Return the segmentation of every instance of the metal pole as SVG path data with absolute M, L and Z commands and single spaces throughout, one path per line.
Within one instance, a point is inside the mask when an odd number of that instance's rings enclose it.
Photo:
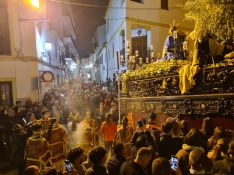
M 117 81 L 118 85 L 118 108 L 119 120 L 119 124 L 121 124 L 121 120 L 120 111 L 120 83 L 121 75 L 118 69 L 118 83 Z
M 119 121 L 119 125 L 121 123 L 120 108 L 120 82 L 121 76 L 120 69 L 119 65 L 120 67 L 119 62 L 119 54 L 117 50 L 116 54 L 117 60 L 117 71 L 118 69 L 117 73 L 117 77 L 118 89 L 117 88 L 118 94 L 118 109 Z
M 106 56 L 107 60 L 107 80 L 108 78 L 108 71 L 109 67 L 108 63 L 109 57 L 107 56 L 109 56 L 107 52 L 107 48 L 106 50 L 106 54 L 107 58 Z

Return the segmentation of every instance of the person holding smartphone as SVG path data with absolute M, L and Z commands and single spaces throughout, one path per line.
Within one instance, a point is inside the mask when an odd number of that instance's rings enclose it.
M 72 164 L 69 160 L 64 160 L 65 166 L 63 173 L 63 175 L 79 175 L 79 174 L 75 169 Z
M 169 162 L 170 162 L 171 169 L 175 171 L 177 171 L 178 167 L 178 158 L 174 155 L 172 155 Z
M 152 163 L 152 175 L 172 175 L 181 174 L 180 170 L 179 172 L 178 163 L 178 158 L 176 158 L 173 154 L 170 159 L 169 161 L 167 158 L 163 157 L 159 157 L 155 159 L 154 160 Z
M 154 160 L 152 163 L 152 175 L 171 175 L 171 167 L 170 163 L 168 159 L 164 157 L 159 157 L 155 159 Z
M 85 170 L 86 170 L 82 164 L 87 158 L 88 157 L 84 154 L 84 150 L 80 147 L 77 147 L 73 149 L 68 152 L 67 156 L 67 160 L 65 162 L 66 167 L 66 171 L 69 172 L 72 170 L 72 166 L 79 174 L 79 175 L 83 175 L 85 174 Z
M 70 161 L 68 160 L 64 160 L 65 164 L 65 169 L 67 173 L 71 173 L 72 171 L 72 165 Z
M 149 147 L 155 151 L 156 149 L 156 144 L 154 139 L 150 132 L 150 131 L 145 128 L 145 124 L 144 120 L 139 120 L 137 123 L 138 126 L 137 126 L 136 130 L 133 135 L 130 142 L 130 146 L 132 155 L 135 156 L 136 153 L 138 149 L 140 149 L 142 147 Z

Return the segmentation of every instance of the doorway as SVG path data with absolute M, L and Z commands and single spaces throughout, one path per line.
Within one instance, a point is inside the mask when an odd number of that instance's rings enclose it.
M 145 58 L 147 57 L 147 36 L 140 36 L 136 37 L 132 37 L 132 55 L 134 55 L 136 50 L 138 51 L 140 57 Z
M 148 37 L 150 33 L 151 32 L 143 28 L 139 27 L 137 28 L 132 29 L 131 33 L 132 49 L 132 55 L 135 55 L 135 51 L 138 51 L 139 57 L 146 58 L 148 55 L 148 46 L 149 48 L 148 43 L 149 45 Z
M 5 82 L 0 82 L 0 105 L 4 105 L 5 104 L 9 106 L 13 106 L 13 102 L 12 87 L 12 82 L 10 81 L 3 81 Z

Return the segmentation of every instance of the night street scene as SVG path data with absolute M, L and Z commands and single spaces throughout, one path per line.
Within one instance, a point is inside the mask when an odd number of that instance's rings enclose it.
M 234 175 L 234 0 L 0 0 L 0 175 Z

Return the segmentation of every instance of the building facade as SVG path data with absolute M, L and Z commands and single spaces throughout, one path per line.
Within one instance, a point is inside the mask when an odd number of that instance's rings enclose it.
M 89 61 L 83 61 L 83 68 L 89 74 L 88 76 L 90 80 L 98 82 L 98 83 L 105 82 L 108 76 L 108 71 L 107 66 L 108 68 L 108 63 L 106 51 L 106 25 L 104 24 L 105 25 L 98 26 L 93 37 L 92 42 L 92 46 L 93 50 L 92 52 L 87 59 Z M 87 79 L 87 75 L 86 73 L 86 77 Z
M 113 74 L 118 70 L 118 65 L 120 65 L 119 69 L 123 71 L 127 69 L 126 64 L 122 66 L 121 62 L 123 58 L 126 63 L 127 61 L 126 53 L 134 54 L 137 49 L 140 57 L 147 58 L 145 57 L 150 57 L 150 52 L 154 51 L 153 52 L 158 55 L 162 55 L 163 47 L 166 36 L 167 37 L 170 26 L 175 19 L 176 24 L 179 24 L 179 30 L 185 32 L 192 31 L 193 27 L 191 23 L 184 21 L 184 12 L 183 7 L 185 0 L 116 0 L 110 0 L 110 2 L 105 16 L 106 20 L 106 39 L 107 37 L 106 48 L 107 57 L 105 65 L 108 61 L 108 78 L 113 78 Z
M 51 2 L 44 0 L 38 9 L 31 6 L 23 0 L 2 0 L 0 3 L 0 105 L 7 103 L 8 105 L 12 105 L 18 100 L 25 100 L 30 99 L 34 101 L 39 101 L 45 92 L 56 85 L 61 84 L 66 79 L 74 79 L 77 66 L 76 61 L 79 57 L 76 48 L 76 36 L 74 30 L 74 24 L 69 6 L 64 6 L 61 4 L 52 4 Z M 51 77 L 46 76 L 52 81 L 45 82 L 42 78 L 44 72 L 49 72 Z
M 108 65 L 106 51 L 106 26 L 105 24 L 98 27 L 97 28 L 96 33 L 95 31 L 94 42 L 95 43 L 94 46 L 95 46 L 94 55 L 96 55 L 95 65 L 96 69 L 96 78 L 97 82 L 101 82 L 99 83 L 106 81 L 106 80 L 108 76 L 108 68 L 107 70 Z

